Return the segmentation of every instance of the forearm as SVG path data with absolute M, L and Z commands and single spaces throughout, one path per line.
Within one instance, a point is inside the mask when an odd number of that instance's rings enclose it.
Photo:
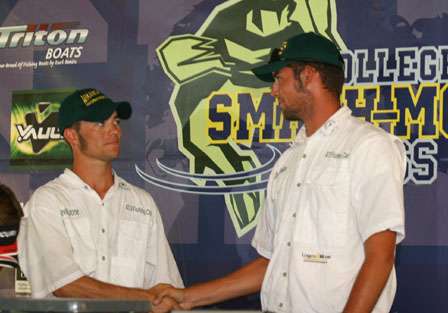
M 366 258 L 358 274 L 345 307 L 343 313 L 367 313 L 372 311 L 376 304 L 387 282 L 394 264 L 394 255 L 395 233 L 387 231 L 378 235 L 383 242 L 379 241 L 383 246 L 383 252 L 369 252 L 366 254 Z
M 371 312 L 373 309 L 388 279 L 393 265 L 393 261 L 382 264 L 372 264 L 364 263 L 358 275 L 343 313 L 358 313 Z
M 207 282 L 194 285 L 186 289 L 185 292 L 183 302 L 190 303 L 192 307 L 201 306 L 224 301 L 233 298 L 254 293 L 260 290 L 267 267 L 270 260 L 260 257 L 234 272 L 224 277 Z
M 54 291 L 53 294 L 57 297 L 91 298 L 128 299 L 143 299 L 153 301 L 154 297 L 148 290 L 133 288 L 129 288 L 115 285 L 99 281 L 90 277 L 84 276 Z

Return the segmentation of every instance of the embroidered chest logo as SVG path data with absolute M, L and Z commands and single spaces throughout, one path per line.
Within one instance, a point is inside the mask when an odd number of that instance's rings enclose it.
M 318 263 L 322 263 L 326 264 L 331 257 L 330 255 L 318 254 L 314 254 L 302 253 L 303 261 L 306 262 Z
M 152 216 L 152 213 L 150 209 L 146 209 L 142 207 L 138 207 L 130 204 L 126 204 L 125 209 L 128 211 L 135 213 L 142 214 L 146 216 Z
M 62 210 L 60 210 L 61 217 L 78 217 L 80 216 L 80 212 L 79 209 L 71 209 L 65 208 Z
M 328 151 L 325 155 L 326 158 L 341 159 L 347 159 L 350 155 L 350 154 L 346 152 L 338 153 L 332 151 Z

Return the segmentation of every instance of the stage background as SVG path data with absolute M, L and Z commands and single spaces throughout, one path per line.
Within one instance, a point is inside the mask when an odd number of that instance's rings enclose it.
M 405 189 L 406 223 L 407 238 L 398 246 L 396 265 L 398 277 L 398 291 L 392 312 L 407 313 L 448 312 L 448 175 L 447 119 L 448 41 L 448 2 L 444 0 L 422 1 L 412 0 L 280 1 L 256 0 L 234 1 L 195 0 L 87 1 L 1 0 L 0 9 L 0 181 L 12 187 L 21 201 L 25 203 L 36 188 L 59 175 L 69 160 L 69 154 L 55 127 L 58 103 L 63 96 L 75 88 L 96 87 L 115 100 L 129 100 L 135 112 L 130 120 L 123 122 L 122 154 L 113 166 L 122 177 L 150 192 L 157 202 L 165 224 L 165 229 L 186 285 L 218 277 L 235 269 L 257 256 L 250 244 L 259 210 L 262 206 L 267 175 L 272 162 L 293 138 L 298 126 L 283 121 L 269 92 L 269 86 L 254 79 L 248 69 L 267 60 L 270 47 L 278 45 L 291 35 L 305 31 L 316 31 L 334 40 L 345 52 L 348 79 L 342 101 L 357 115 L 399 136 L 406 144 L 408 152 L 408 168 Z M 224 308 L 259 308 L 259 300 L 256 295 L 215 305 Z

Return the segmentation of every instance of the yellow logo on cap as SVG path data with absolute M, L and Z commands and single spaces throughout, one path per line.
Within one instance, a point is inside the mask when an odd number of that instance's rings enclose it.
M 283 54 L 284 50 L 286 49 L 288 45 L 287 41 L 284 41 L 281 45 L 279 49 L 279 56 Z
M 89 106 L 98 101 L 102 99 L 103 99 L 107 98 L 103 95 L 97 90 L 93 90 L 81 95 L 79 95 L 86 106 Z

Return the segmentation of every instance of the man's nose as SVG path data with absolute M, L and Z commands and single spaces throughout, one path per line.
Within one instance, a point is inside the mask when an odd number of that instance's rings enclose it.
M 115 134 L 119 134 L 121 133 L 121 129 L 119 123 L 114 121 L 111 126 L 110 131 Z

